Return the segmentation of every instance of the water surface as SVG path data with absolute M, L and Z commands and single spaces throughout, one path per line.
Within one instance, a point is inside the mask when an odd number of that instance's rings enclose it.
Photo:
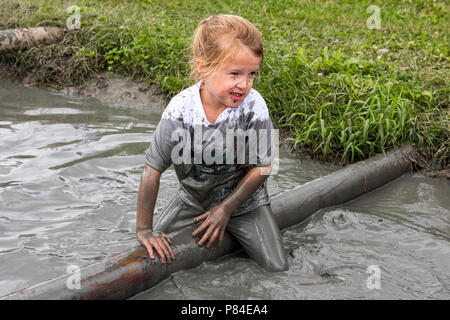
M 136 203 L 140 177 L 144 163 L 144 151 L 148 146 L 150 137 L 161 117 L 158 113 L 138 111 L 131 108 L 114 108 L 104 105 L 93 99 L 66 96 L 55 90 L 24 86 L 0 79 L 0 296 L 64 274 L 69 265 L 85 266 L 137 245 L 135 237 Z M 334 171 L 340 168 L 323 162 L 299 161 L 289 153 L 280 151 L 280 172 L 269 180 L 269 193 L 273 195 Z M 160 214 L 178 188 L 174 169 L 170 168 L 163 174 L 155 214 Z
M 289 252 L 289 271 L 275 273 L 268 273 L 241 254 L 230 255 L 218 261 L 204 263 L 193 269 L 178 272 L 159 285 L 134 297 L 136 299 L 351 299 L 450 299 L 450 248 L 449 243 L 450 181 L 429 178 L 413 174 L 407 174 L 385 186 L 338 207 L 322 209 L 301 224 L 282 230 L 284 248 Z M 371 268 L 379 268 L 379 281 L 377 286 Z
M 6 81 L 0 82 L 0 296 L 64 274 L 69 265 L 85 266 L 137 245 L 135 237 L 136 198 L 144 162 L 144 152 L 161 114 L 107 106 L 93 99 L 68 97 L 54 90 L 24 86 Z M 193 269 L 177 272 L 159 285 L 134 297 L 138 299 L 450 299 L 450 260 L 449 233 L 450 183 L 446 180 L 433 179 L 414 174 L 408 174 L 379 189 L 343 205 L 321 210 L 303 223 L 282 231 L 284 245 L 289 257 L 289 271 L 277 273 L 267 273 L 240 252 L 212 262 L 206 262 Z M 269 178 L 269 194 L 274 195 L 334 171 L 340 167 L 320 162 L 300 161 L 286 151 L 280 151 L 280 169 L 277 175 Z M 155 214 L 160 214 L 179 186 L 174 172 L 171 168 L 163 174 Z M 369 289 L 367 281 L 371 274 L 366 272 L 371 265 L 380 269 L 380 289 Z

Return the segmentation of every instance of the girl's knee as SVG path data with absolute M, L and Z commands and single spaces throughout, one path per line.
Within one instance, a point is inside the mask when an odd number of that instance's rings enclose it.
M 272 260 L 262 266 L 266 271 L 273 272 L 278 272 L 287 271 L 289 268 L 288 263 L 286 259 L 281 259 L 283 260 Z
M 263 257 L 261 256 L 254 257 L 256 256 L 251 257 L 256 263 L 264 269 L 269 272 L 278 272 L 287 271 L 289 268 L 286 256 L 283 252 L 278 252 L 278 254 L 273 254 L 270 256 Z

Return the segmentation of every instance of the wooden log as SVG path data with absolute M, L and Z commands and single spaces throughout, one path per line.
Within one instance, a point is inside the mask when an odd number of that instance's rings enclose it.
M 214 260 L 224 255 L 232 253 L 240 249 L 238 242 L 226 233 L 222 247 L 214 246 L 210 248 L 200 247 L 191 235 L 195 227 L 189 227 L 171 234 L 176 259 L 171 264 L 162 264 L 157 257 L 154 261 L 149 259 L 146 249 L 141 245 L 118 254 L 104 261 L 93 264 L 80 269 L 80 285 L 78 289 L 70 284 L 72 275 L 65 275 L 3 297 L 3 299 L 126 299 L 154 286 L 162 281 L 174 272 L 195 267 L 208 260 Z M 326 207 L 343 204 L 377 188 L 393 180 L 410 171 L 417 154 L 412 147 L 407 146 L 390 153 L 386 156 L 381 154 L 369 159 L 348 166 L 327 176 L 319 178 L 305 184 L 284 192 L 272 199 L 271 206 L 278 224 L 281 229 L 300 223 L 319 210 Z
M 34 28 L 14 29 L 0 30 L 0 53 L 2 52 L 22 50 L 37 46 L 38 45 L 55 43 L 63 39 L 65 29 L 57 27 L 36 27 Z

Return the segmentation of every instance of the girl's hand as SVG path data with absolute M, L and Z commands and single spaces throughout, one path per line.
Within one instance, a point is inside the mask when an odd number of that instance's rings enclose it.
M 151 259 L 155 258 L 153 251 L 154 248 L 159 256 L 162 263 L 171 262 L 175 257 L 174 253 L 171 247 L 172 241 L 170 237 L 166 234 L 162 232 L 156 232 L 150 229 L 145 229 L 137 232 L 137 237 L 140 243 L 145 246 L 148 252 Z
M 208 249 L 218 236 L 219 238 L 219 246 L 221 246 L 223 240 L 226 227 L 230 218 L 230 213 L 226 212 L 221 206 L 216 206 L 194 219 L 195 222 L 203 220 L 205 221 L 193 232 L 192 236 L 195 237 L 201 232 L 206 229 L 206 231 L 199 242 L 199 245 L 204 245 L 208 238 L 210 238 L 206 246 Z

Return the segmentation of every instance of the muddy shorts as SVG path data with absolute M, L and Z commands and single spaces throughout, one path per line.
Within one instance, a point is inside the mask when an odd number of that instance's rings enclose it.
M 231 217 L 227 226 L 227 230 L 242 246 L 244 250 L 251 259 L 268 271 L 283 271 L 288 269 L 286 254 L 283 248 L 279 228 L 271 210 L 270 205 L 263 205 L 249 212 L 236 216 Z M 194 222 L 194 218 L 205 212 L 190 206 L 181 201 L 178 196 L 175 196 L 163 213 L 159 216 L 154 225 L 154 230 L 169 233 L 179 230 L 194 224 L 201 224 L 198 222 Z M 216 238 L 215 242 L 219 241 Z

